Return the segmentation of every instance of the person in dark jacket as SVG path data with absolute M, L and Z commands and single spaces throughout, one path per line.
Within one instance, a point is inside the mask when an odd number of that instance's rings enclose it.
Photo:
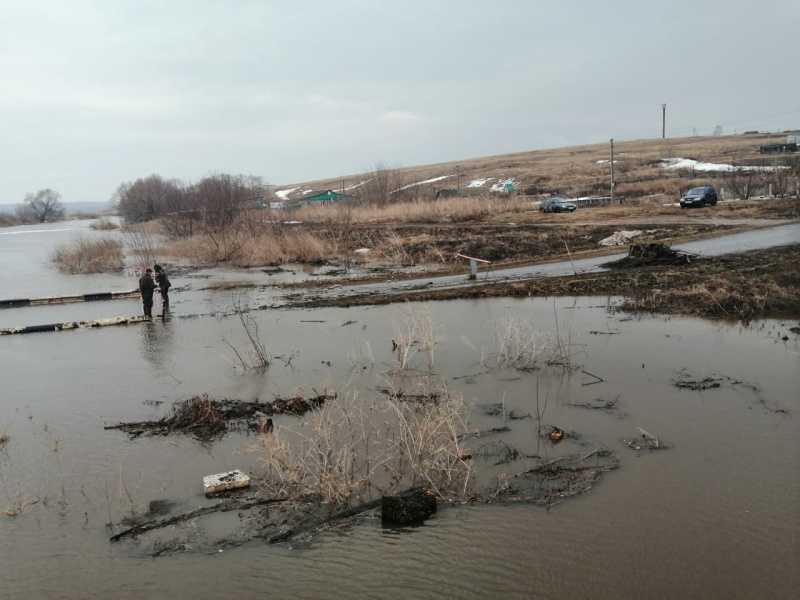
M 159 264 L 154 265 L 155 277 L 155 282 L 159 289 L 162 299 L 163 310 L 167 310 L 169 306 L 169 300 L 168 291 L 171 284 L 164 269 Z
M 143 276 L 139 280 L 139 289 L 141 294 L 144 313 L 144 317 L 152 318 L 153 295 L 156 285 L 152 276 L 152 269 L 147 268 Z

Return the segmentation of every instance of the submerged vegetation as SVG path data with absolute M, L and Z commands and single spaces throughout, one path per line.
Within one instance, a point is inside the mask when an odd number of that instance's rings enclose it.
M 431 514 L 437 503 L 492 502 L 525 502 L 548 506 L 589 490 L 602 473 L 618 467 L 618 456 L 604 448 L 570 453 L 569 442 L 556 459 L 540 448 L 543 440 L 563 440 L 552 436 L 559 429 L 542 423 L 547 404 L 540 405 L 537 392 L 536 415 L 523 415 L 503 404 L 499 410 L 486 412 L 490 419 L 502 420 L 502 426 L 482 430 L 470 422 L 474 402 L 449 389 L 443 378 L 436 373 L 435 353 L 442 334 L 427 309 L 398 308 L 393 330 L 394 363 L 387 365 L 379 386 L 363 391 L 347 383 L 336 392 L 306 393 L 269 402 L 216 399 L 204 394 L 174 403 L 163 419 L 106 426 L 124 431 L 134 438 L 174 434 L 190 434 L 207 443 L 236 430 L 256 437 L 248 446 L 257 459 L 253 472 L 259 483 L 257 492 L 225 493 L 233 499 L 208 508 L 207 512 L 268 508 L 249 519 L 248 537 L 261 537 L 272 543 L 286 540 L 302 532 L 316 532 L 332 522 L 347 522 L 356 516 L 383 507 L 383 520 L 404 514 L 410 519 Z M 572 370 L 569 346 L 558 334 L 546 334 L 529 324 L 510 320 L 499 324 L 493 349 L 483 351 L 483 365 L 492 369 L 549 369 L 570 374 Z M 507 419 L 533 419 L 530 449 L 486 442 L 488 436 L 499 436 L 508 431 Z M 145 532 L 200 515 L 196 510 L 159 521 L 137 522 L 132 529 L 117 532 L 111 540 L 138 536 Z M 372 359 L 369 352 L 350 358 L 354 368 Z M 154 555 L 160 555 L 162 549 L 156 540 Z M 182 541 L 177 547 L 182 552 L 188 545 Z M 574 431 L 564 439 L 576 439 Z
M 123 246 L 120 240 L 106 237 L 102 238 L 95 238 L 81 234 L 77 234 L 68 241 L 56 247 L 53 252 L 52 259 L 61 270 L 68 273 L 77 274 L 96 273 L 108 271 L 119 270 L 124 267 L 124 259 Z

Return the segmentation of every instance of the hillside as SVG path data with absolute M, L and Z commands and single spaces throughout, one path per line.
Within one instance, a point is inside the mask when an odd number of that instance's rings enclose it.
M 583 195 L 608 193 L 610 188 L 610 143 L 516 153 L 412 167 L 389 167 L 396 175 L 400 187 L 419 187 L 418 197 L 432 197 L 439 188 L 482 187 L 487 191 L 502 191 L 504 182 L 512 182 L 517 192 L 531 195 L 556 194 L 573 197 Z M 695 183 L 681 182 L 682 178 L 712 179 L 725 172 L 726 166 L 771 165 L 786 159 L 787 155 L 761 155 L 759 146 L 786 142 L 786 134 L 741 134 L 729 136 L 654 139 L 614 142 L 615 190 L 619 195 L 673 194 Z M 331 189 L 358 197 L 358 189 L 370 179 L 370 172 L 275 187 L 276 195 L 287 200 L 298 200 L 311 191 Z M 679 158 L 691 160 L 678 163 Z M 669 161 L 677 164 L 666 166 Z

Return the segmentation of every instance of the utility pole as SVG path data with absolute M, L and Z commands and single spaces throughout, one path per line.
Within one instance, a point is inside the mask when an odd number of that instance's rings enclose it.
M 457 194 L 460 198 L 460 176 L 459 165 L 456 166 L 457 182 Z
M 662 139 L 666 138 L 665 137 L 665 121 L 666 103 L 662 103 Z
M 611 191 L 611 203 L 613 206 L 614 200 L 614 142 L 613 137 L 610 141 L 610 147 L 611 151 L 610 164 L 611 165 L 610 169 L 611 181 L 610 185 Z

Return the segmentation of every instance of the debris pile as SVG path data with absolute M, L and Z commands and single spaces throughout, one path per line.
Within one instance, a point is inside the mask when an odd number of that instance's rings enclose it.
M 679 265 L 690 264 L 693 259 L 698 258 L 697 254 L 674 249 L 662 243 L 649 243 L 647 244 L 632 244 L 629 248 L 629 252 L 627 257 L 607 263 L 603 266 L 610 268 L 631 268 L 655 265 Z
M 213 399 L 206 394 L 175 402 L 165 417 L 155 421 L 131 422 L 105 426 L 104 429 L 118 429 L 127 433 L 133 438 L 140 436 L 168 435 L 172 433 L 189 433 L 201 439 L 211 439 L 231 430 L 269 432 L 273 426 L 269 416 L 277 414 L 301 415 L 324 403 L 336 395 L 326 393 L 311 397 L 298 396 L 286 399 L 279 398 L 272 402 L 262 403 L 228 399 Z
M 550 506 L 566 498 L 587 492 L 603 473 L 618 468 L 619 464 L 618 456 L 607 449 L 601 448 L 586 454 L 572 455 L 548 461 L 506 480 L 503 485 L 496 490 L 493 496 L 496 500 L 508 502 L 527 502 L 543 506 Z

